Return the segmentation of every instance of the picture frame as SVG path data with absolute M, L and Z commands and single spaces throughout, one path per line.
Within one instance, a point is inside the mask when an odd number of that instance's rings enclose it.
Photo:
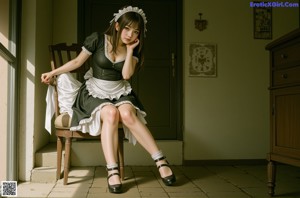
M 217 75 L 217 45 L 213 43 L 189 43 L 189 76 L 192 77 L 216 77 Z
M 272 39 L 272 7 L 254 7 L 253 10 L 253 19 L 254 23 L 253 27 L 254 33 L 254 39 Z

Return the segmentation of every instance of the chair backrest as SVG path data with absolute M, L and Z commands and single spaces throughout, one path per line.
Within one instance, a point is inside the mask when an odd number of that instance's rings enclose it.
M 50 45 L 49 44 L 49 48 L 51 59 L 51 69 L 53 70 L 61 66 L 72 59 L 76 57 L 81 51 L 82 50 L 81 45 L 74 43 L 70 45 L 68 45 L 65 43 L 58 43 L 60 44 Z M 88 68 L 87 64 L 86 64 L 71 72 L 74 73 L 84 74 L 87 70 Z M 82 81 L 82 79 L 77 79 L 81 81 Z M 78 77 L 80 78 L 82 76 Z
M 49 49 L 51 62 L 51 69 L 53 70 L 63 65 L 67 62 L 75 58 L 81 51 L 81 45 L 74 43 L 70 45 L 68 45 L 65 43 L 58 43 L 60 44 L 49 45 Z M 71 71 L 71 73 L 75 73 L 75 75 L 74 75 L 76 79 L 82 82 L 83 81 L 85 72 L 89 69 L 88 64 L 84 64 L 84 65 L 75 70 Z M 56 118 L 59 114 L 58 95 L 58 94 L 56 86 L 56 77 L 54 77 L 51 83 L 55 88 L 54 94 L 55 100 L 55 114 Z

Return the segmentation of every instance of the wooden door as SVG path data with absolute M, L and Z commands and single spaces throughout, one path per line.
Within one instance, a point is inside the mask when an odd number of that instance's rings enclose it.
M 108 26 L 110 21 L 117 10 L 125 5 L 137 6 L 143 9 L 146 15 L 148 21 L 145 45 L 145 63 L 143 68 L 131 80 L 132 87 L 142 102 L 147 112 L 147 125 L 156 139 L 181 139 L 181 125 L 182 121 L 181 117 L 182 91 L 182 73 L 180 61 L 181 59 L 181 38 L 180 33 L 181 29 L 181 0 L 111 0 L 106 2 L 102 0 L 78 0 L 79 13 L 78 16 L 83 19 L 78 23 L 79 31 L 79 42 L 92 32 L 96 31 L 103 32 Z
M 272 139 L 273 148 L 272 152 L 286 156 L 298 158 L 300 157 L 300 105 L 299 100 L 300 102 L 300 85 L 295 87 L 285 88 L 279 89 L 272 91 L 272 97 L 273 113 L 272 120 L 273 126 L 272 124 L 273 131 L 272 129 L 273 134 Z

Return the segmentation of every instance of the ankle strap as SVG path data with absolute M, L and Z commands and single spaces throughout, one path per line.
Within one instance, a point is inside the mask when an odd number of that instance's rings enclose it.
M 118 173 L 114 173 L 110 174 L 107 178 L 107 180 L 111 177 L 115 175 L 118 175 L 120 178 L 120 174 Z
M 170 167 L 169 163 L 167 161 L 167 164 L 162 164 L 156 167 L 159 169 L 162 167 L 167 166 L 165 167 Z
M 163 160 L 165 160 L 167 158 L 164 156 L 159 158 L 153 161 L 157 162 Z
M 119 170 L 119 167 L 115 167 L 111 168 L 106 168 L 107 171 L 118 170 Z

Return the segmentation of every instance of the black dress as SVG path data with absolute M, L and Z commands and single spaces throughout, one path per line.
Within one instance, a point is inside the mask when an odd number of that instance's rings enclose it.
M 144 118 L 146 114 L 143 106 L 131 89 L 130 83 L 122 78 L 122 70 L 125 60 L 118 62 L 113 62 L 108 58 L 107 45 L 108 40 L 106 35 L 94 33 L 87 37 L 83 45 L 83 50 L 87 53 L 92 55 L 92 70 L 88 71 L 85 77 L 86 81 L 80 87 L 76 98 L 72 108 L 73 112 L 71 126 L 71 130 L 77 130 L 90 133 L 92 135 L 99 135 L 101 130 L 100 113 L 101 108 L 106 105 L 113 105 L 118 106 L 125 103 L 132 104 L 137 111 L 138 118 L 144 123 L 146 123 Z M 135 143 L 135 140 L 126 126 L 123 126 L 125 131 L 125 135 L 131 142 Z M 134 58 L 139 59 L 134 51 Z

